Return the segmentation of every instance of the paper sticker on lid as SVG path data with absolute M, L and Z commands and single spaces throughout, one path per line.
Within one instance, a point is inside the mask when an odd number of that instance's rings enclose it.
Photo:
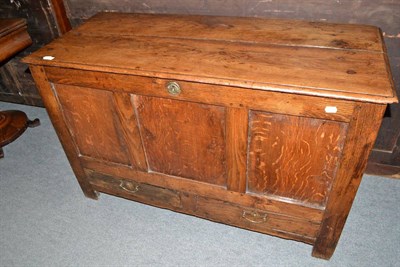
M 46 60 L 52 60 L 56 57 L 50 56 L 43 56 L 43 58 L 41 59 Z

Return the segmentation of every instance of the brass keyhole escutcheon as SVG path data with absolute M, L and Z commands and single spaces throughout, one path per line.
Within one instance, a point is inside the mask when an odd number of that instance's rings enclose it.
M 166 86 L 167 88 L 167 92 L 168 90 L 169 94 L 174 95 L 179 95 L 181 93 L 181 89 L 179 84 L 176 82 L 168 82 Z

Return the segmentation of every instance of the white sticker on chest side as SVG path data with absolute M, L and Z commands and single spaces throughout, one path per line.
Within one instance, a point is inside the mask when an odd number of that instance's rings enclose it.
M 43 58 L 41 59 L 46 60 L 52 60 L 56 57 L 50 56 L 43 56 Z
M 328 113 L 337 113 L 337 107 L 335 106 L 326 106 L 325 108 L 325 112 Z

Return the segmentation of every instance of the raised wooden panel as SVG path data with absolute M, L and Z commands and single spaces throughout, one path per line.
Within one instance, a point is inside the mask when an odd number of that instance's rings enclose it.
M 278 196 L 305 203 L 311 205 L 324 206 L 333 180 L 336 174 L 338 158 L 341 156 L 347 124 L 338 122 L 310 118 L 251 111 L 250 116 L 249 128 L 250 134 L 248 164 L 248 191 L 256 193 Z
M 135 96 L 134 101 L 137 111 L 144 145 L 148 160 L 149 168 L 153 171 L 178 176 L 189 178 L 196 180 L 223 186 L 226 186 L 225 149 L 225 109 L 221 107 L 153 97 L 139 96 Z
M 59 102 L 63 111 L 64 116 L 79 151 L 80 155 L 103 161 L 108 161 L 128 165 L 130 165 L 129 154 L 127 143 L 124 139 L 120 122 L 114 104 L 113 94 L 111 92 L 80 87 L 57 84 L 55 87 Z

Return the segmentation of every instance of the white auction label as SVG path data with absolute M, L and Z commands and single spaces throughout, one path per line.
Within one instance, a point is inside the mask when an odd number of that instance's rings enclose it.
M 337 107 L 335 106 L 326 106 L 325 108 L 325 112 L 328 113 L 337 113 Z
M 41 59 L 46 60 L 52 60 L 56 57 L 50 56 L 45 56 Z

